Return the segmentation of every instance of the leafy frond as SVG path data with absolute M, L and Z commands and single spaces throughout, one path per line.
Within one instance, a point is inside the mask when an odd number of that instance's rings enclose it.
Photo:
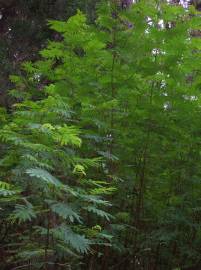
M 26 205 L 21 205 L 17 204 L 14 211 L 11 215 L 10 218 L 12 222 L 16 222 L 21 223 L 28 221 L 32 221 L 31 220 L 36 218 L 36 214 L 32 205 L 32 204 L 27 202 Z
M 37 168 L 34 168 L 26 170 L 26 172 L 29 176 L 40 179 L 41 180 L 42 180 L 48 184 L 53 185 L 57 187 L 63 186 L 62 185 L 62 184 L 57 178 L 53 176 L 47 171 L 43 169 Z
M 107 220 L 108 221 L 110 221 L 113 217 L 112 215 L 102 210 L 95 208 L 97 207 L 91 206 L 87 206 L 89 207 L 85 207 L 83 208 L 89 212 L 92 212 L 93 214 L 97 214 L 96 215 L 101 217 Z
M 51 231 L 54 236 L 55 237 L 68 245 L 69 245 L 78 252 L 83 254 L 88 252 L 90 248 L 90 240 L 86 239 L 85 236 L 75 233 L 68 227 L 63 224 L 61 226 L 51 230 Z
M 0 197 L 3 196 L 3 197 L 15 195 L 15 194 L 19 193 L 19 190 L 16 189 L 11 185 L 5 182 L 1 181 L 0 182 Z
M 50 205 L 52 211 L 57 214 L 64 219 L 69 219 L 71 223 L 72 222 L 77 221 L 78 223 L 82 223 L 82 221 L 80 216 L 75 210 L 74 211 L 70 205 L 58 202 L 53 202 L 49 201 Z

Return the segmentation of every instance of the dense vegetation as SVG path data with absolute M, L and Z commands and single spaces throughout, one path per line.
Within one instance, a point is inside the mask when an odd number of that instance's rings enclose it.
M 58 39 L 58 35 L 54 32 L 50 31 L 47 24 L 47 20 L 52 19 L 63 20 L 75 14 L 78 8 L 87 14 L 89 23 L 95 20 L 95 6 L 100 0 L 67 0 L 17 0 L 0 0 L 0 60 L 1 58 L 0 67 L 0 80 L 1 88 L 0 105 L 5 107 L 9 110 L 11 103 L 10 98 L 6 95 L 7 91 L 11 86 L 9 79 L 9 75 L 15 73 L 20 74 L 19 69 L 21 63 L 26 60 L 36 60 L 38 57 L 38 51 L 46 45 L 48 39 Z
M 200 13 L 192 6 L 187 7 L 154 0 L 142 0 L 132 5 L 128 2 L 124 5 L 116 1 L 105 1 L 98 6 L 96 19 L 93 24 L 91 20 L 80 11 L 66 21 L 50 20 L 49 27 L 54 34 L 52 40 L 39 52 L 36 61 L 25 61 L 17 75 L 10 75 L 12 89 L 7 93 L 13 104 L 9 109 L 2 106 L 0 113 L 0 257 L 0 270 L 23 269 L 34 270 L 38 269 L 51 270 L 69 269 L 106 270 L 160 270 L 201 269 L 201 156 L 200 145 L 201 121 L 200 91 L 201 81 L 200 73 L 201 65 Z

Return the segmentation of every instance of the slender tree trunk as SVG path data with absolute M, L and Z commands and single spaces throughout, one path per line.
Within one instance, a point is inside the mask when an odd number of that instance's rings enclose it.
M 48 256 L 49 242 L 50 238 L 49 240 L 50 236 L 49 234 L 50 228 L 50 214 L 48 211 L 47 218 L 47 232 L 46 237 L 45 252 L 45 259 L 44 257 L 45 261 L 45 270 L 48 270 Z

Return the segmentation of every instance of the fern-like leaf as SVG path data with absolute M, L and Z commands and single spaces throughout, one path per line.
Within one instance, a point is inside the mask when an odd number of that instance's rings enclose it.
M 36 213 L 34 211 L 32 204 L 28 203 L 25 204 L 27 205 L 16 205 L 14 212 L 11 216 L 12 217 L 10 217 L 13 222 L 18 221 L 20 223 L 27 222 L 25 221 L 30 221 L 35 218 L 36 218 Z
M 62 184 L 58 179 L 53 176 L 47 171 L 43 169 L 37 168 L 34 168 L 26 170 L 26 172 L 29 176 L 34 177 L 35 177 L 44 181 L 48 184 L 53 185 L 58 187 L 63 185 Z
M 64 219 L 68 219 L 72 222 L 77 221 L 77 222 L 82 223 L 81 218 L 72 208 L 72 207 L 66 204 L 58 202 L 59 203 L 53 203 L 51 206 L 51 210 L 57 214 Z
M 0 182 L 0 196 L 6 197 L 9 196 L 15 195 L 15 194 L 19 192 L 17 190 L 13 190 L 15 189 L 9 184 L 5 182 L 1 181 Z
M 93 213 L 103 218 L 104 218 L 108 221 L 110 221 L 113 217 L 113 216 L 106 212 L 102 210 L 95 208 L 97 207 L 91 206 L 87 206 L 89 207 L 85 207 L 83 208 L 89 212 Z
M 51 230 L 51 232 L 55 238 L 61 240 L 68 245 L 69 245 L 78 252 L 82 254 L 86 253 L 89 251 L 90 247 L 90 240 L 85 238 L 85 236 L 83 235 L 78 234 L 72 231 L 72 229 L 63 224 L 62 225 L 56 228 Z

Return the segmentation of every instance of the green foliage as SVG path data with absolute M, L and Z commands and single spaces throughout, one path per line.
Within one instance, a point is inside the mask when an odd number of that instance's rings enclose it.
M 26 202 L 26 205 L 19 205 L 17 204 L 13 213 L 10 218 L 12 221 L 13 222 L 18 221 L 20 223 L 27 222 L 25 221 L 30 221 L 35 218 L 36 218 L 36 213 L 35 213 L 32 205 L 28 202 Z
M 58 239 L 67 244 L 70 244 L 77 252 L 82 253 L 86 253 L 89 251 L 89 247 L 90 241 L 83 236 L 73 232 L 70 228 L 64 225 L 60 225 L 62 226 L 56 228 L 51 231 L 52 235 L 57 239 Z
M 7 196 L 11 196 L 19 192 L 18 190 L 17 190 L 8 183 L 1 181 L 0 182 L 0 196 L 7 197 Z
M 41 60 L 23 65 L 23 76 L 11 78 L 17 87 L 10 92 L 18 101 L 13 107 L 12 114 L 1 113 L 3 121 L 0 132 L 2 148 L 0 192 L 2 193 L 2 219 L 7 224 L 16 224 L 14 236 L 9 238 L 12 245 L 17 244 L 23 247 L 18 250 L 12 247 L 12 259 L 6 249 L 6 263 L 21 266 L 24 259 L 29 266 L 37 262 L 37 267 L 46 269 L 49 262 L 62 265 L 68 264 L 74 269 L 151 269 L 166 269 L 183 268 L 199 264 L 200 259 L 199 250 L 201 242 L 200 227 L 200 198 L 201 194 L 200 145 L 200 41 L 193 33 L 200 23 L 200 18 L 194 10 L 154 1 L 139 1 L 127 10 L 122 10 L 112 2 L 100 6 L 96 25 L 88 24 L 85 16 L 80 11 L 66 22 L 50 21 L 50 27 L 62 36 L 61 41 L 50 41 L 47 47 L 40 52 Z M 23 237 L 19 237 L 19 230 Z M 79 253 L 83 255 L 81 260 Z
M 50 200 L 51 206 L 51 208 L 53 212 L 57 214 L 64 219 L 68 219 L 73 223 L 74 221 L 78 221 L 76 222 L 82 223 L 81 218 L 77 213 L 78 212 L 73 211 L 72 207 L 66 204 L 62 203 L 52 203 Z
M 8 179 L 0 182 L 0 192 L 2 205 L 1 212 L 1 217 L 6 226 L 17 226 L 8 239 L 13 254 L 12 259 L 7 252 L 7 242 L 1 244 L 5 247 L 5 259 L 0 266 L 10 265 L 23 266 L 23 260 L 37 268 L 44 267 L 49 263 L 55 264 L 65 262 L 74 265 L 79 253 L 83 254 L 89 253 L 92 244 L 102 241 L 102 236 L 87 233 L 97 222 L 89 210 L 94 209 L 102 218 L 99 223 L 103 222 L 105 218 L 109 219 L 110 214 L 100 209 L 111 205 L 101 196 L 108 193 L 104 187 L 104 182 L 99 184 L 99 192 L 95 191 L 87 182 L 95 182 L 93 170 L 100 169 L 101 161 L 97 154 L 89 159 L 80 150 L 82 146 L 80 127 L 76 119 L 74 109 L 67 96 L 55 92 L 57 82 L 63 83 L 63 79 L 58 78 L 63 73 L 60 69 L 57 79 L 52 72 L 52 84 L 44 86 L 43 98 L 33 101 L 38 93 L 38 80 L 33 79 L 39 74 L 43 77 L 42 72 L 48 70 L 50 62 L 40 61 L 36 64 L 29 63 L 22 65 L 28 74 L 26 78 L 12 76 L 12 80 L 16 85 L 16 90 L 10 91 L 18 100 L 20 96 L 20 101 L 13 105 L 12 115 L 7 115 L 2 109 L 1 113 L 2 121 L 0 138 L 2 145 L 2 157 L 0 161 L 1 171 L 0 175 L 2 179 Z M 80 14 L 70 20 L 73 29 L 83 22 L 84 16 Z M 30 91 L 21 85 L 28 85 L 32 84 Z M 90 180 L 87 179 L 87 170 L 89 170 Z M 23 247 L 15 250 L 15 246 Z M 88 223 L 91 216 L 90 226 Z M 21 237 L 18 232 L 20 228 Z M 85 178 L 85 182 L 81 181 Z
M 47 184 L 52 185 L 58 187 L 60 187 L 62 185 L 60 181 L 51 175 L 51 174 L 44 170 L 39 168 L 35 168 L 37 169 L 30 169 L 26 170 L 26 173 L 32 177 L 38 178 L 42 180 Z
M 111 221 L 109 220 L 113 217 L 111 215 L 102 210 L 95 208 L 97 207 L 91 206 L 89 206 L 85 208 L 86 210 L 95 214 L 106 219 L 107 221 Z

